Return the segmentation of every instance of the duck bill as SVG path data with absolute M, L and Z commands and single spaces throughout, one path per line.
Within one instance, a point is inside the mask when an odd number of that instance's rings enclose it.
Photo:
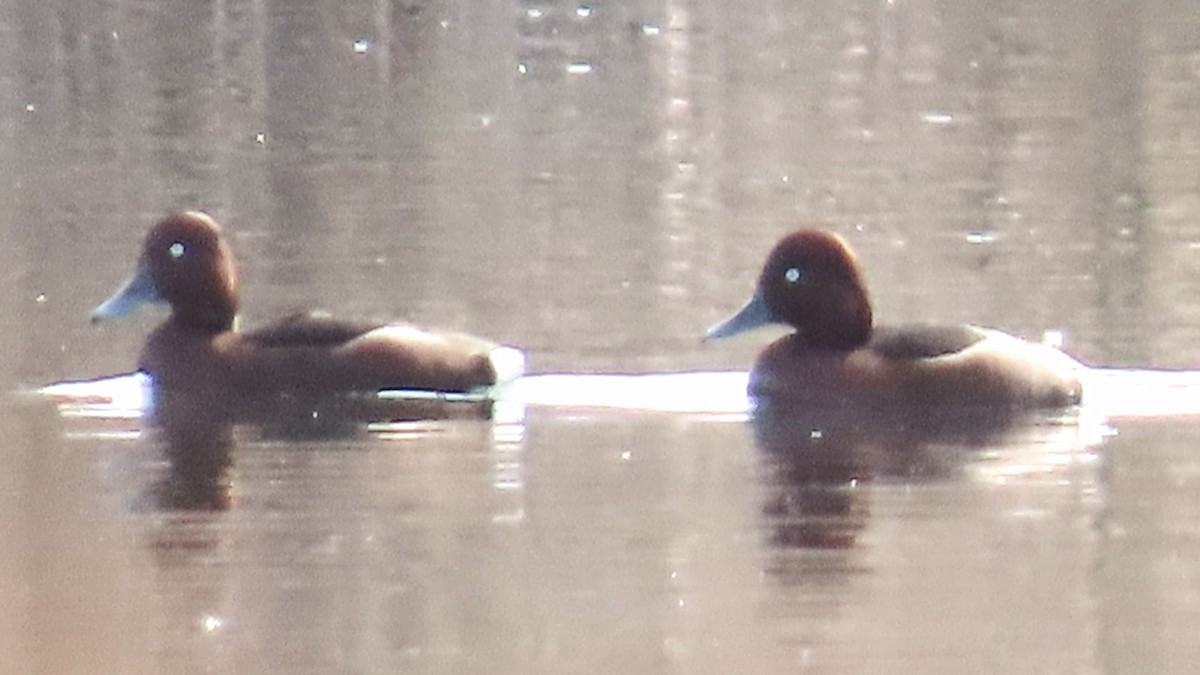
M 104 321 L 120 317 L 130 313 L 144 305 L 164 301 L 159 290 L 144 265 L 139 264 L 132 277 L 114 294 L 93 310 L 91 317 L 93 323 Z
M 734 315 L 725 321 L 711 327 L 705 335 L 705 340 L 715 340 L 727 338 L 747 331 L 777 322 L 777 320 L 769 309 L 759 293 L 755 293 L 747 303 Z

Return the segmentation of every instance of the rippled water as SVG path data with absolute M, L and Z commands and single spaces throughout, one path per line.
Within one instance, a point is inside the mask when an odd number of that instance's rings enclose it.
M 115 2 L 87 4 L 17 0 L 0 6 L 1 215 L 0 358 L 0 513 L 0 670 L 7 672 L 882 672 L 1194 672 L 1197 662 L 1200 519 L 1196 374 L 1146 371 L 1200 368 L 1199 133 L 1200 13 L 1190 2 L 771 2 L 727 3 Z M 242 271 L 244 321 L 249 327 L 303 306 L 464 330 L 525 347 L 533 372 L 489 418 L 387 424 L 316 438 L 248 425 L 208 438 L 212 463 L 145 427 L 137 401 L 37 396 L 43 384 L 126 373 L 159 313 L 93 328 L 86 316 L 129 272 L 143 232 L 163 212 L 200 207 L 224 222 Z M 703 330 L 745 300 L 765 252 L 783 231 L 813 220 L 831 224 L 859 250 L 881 319 L 968 321 L 1038 339 L 1056 335 L 1095 371 L 1083 411 L 999 429 L 952 417 L 937 428 L 869 420 L 815 429 L 803 415 L 747 414 L 743 372 L 775 332 L 702 346 Z

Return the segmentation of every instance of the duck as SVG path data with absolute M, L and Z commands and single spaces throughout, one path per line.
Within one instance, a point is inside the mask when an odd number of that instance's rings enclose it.
M 781 324 L 794 330 L 762 350 L 748 375 L 748 393 L 755 398 L 820 404 L 920 408 L 984 407 L 1019 410 L 1076 406 L 1082 401 L 1082 364 L 1053 346 L 1027 341 L 999 330 L 971 325 L 942 324 L 876 325 L 861 265 L 845 239 L 825 228 L 802 228 L 783 237 L 769 253 L 750 300 L 734 315 L 708 329 L 705 341 L 726 339 L 765 325 Z
M 437 332 L 408 325 L 338 319 L 320 312 L 299 312 L 251 331 L 238 330 L 239 278 L 233 255 L 220 225 L 209 215 L 198 210 L 172 214 L 158 221 L 146 234 L 134 273 L 124 285 L 91 313 L 94 324 L 127 315 L 147 304 L 166 303 L 171 314 L 149 334 L 138 358 L 138 369 L 150 375 L 156 387 L 218 398 L 278 395 L 308 397 L 397 389 L 437 392 L 478 392 L 517 378 L 525 369 L 521 350 L 462 333 Z

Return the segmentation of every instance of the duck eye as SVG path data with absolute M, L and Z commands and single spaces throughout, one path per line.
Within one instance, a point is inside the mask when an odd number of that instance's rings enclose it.
M 168 251 L 171 258 L 177 260 L 182 258 L 186 252 L 186 246 L 181 242 L 174 242 L 168 247 Z
M 786 270 L 784 274 L 785 280 L 790 284 L 801 284 L 807 281 L 808 276 L 803 267 L 791 267 Z

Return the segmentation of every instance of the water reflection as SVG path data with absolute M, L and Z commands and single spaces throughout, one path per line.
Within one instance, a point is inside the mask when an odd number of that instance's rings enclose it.
M 744 368 L 758 348 L 697 349 L 693 334 L 741 296 L 770 239 L 799 222 L 824 218 L 858 232 L 881 310 L 894 320 L 981 322 L 1029 335 L 1062 328 L 1072 350 L 1093 364 L 1187 367 L 1200 363 L 1196 113 L 1197 2 L 605 3 L 584 20 L 573 3 L 199 2 L 128 0 L 70 5 L 19 0 L 3 12 L 5 209 L 5 389 L 123 368 L 142 337 L 129 330 L 97 335 L 77 320 L 121 272 L 143 214 L 200 206 L 240 224 L 250 314 L 272 317 L 304 305 L 472 328 L 530 347 L 539 368 L 576 372 Z M 164 473 L 159 435 L 142 435 L 142 417 L 61 421 L 5 413 L 4 551 L 0 655 L 40 672 L 294 671 L 587 672 L 1182 671 L 1195 659 L 1199 433 L 1194 420 L 1162 425 L 1163 404 L 1195 416 L 1200 398 L 1190 386 L 1160 402 L 1113 379 L 1114 408 L 1149 420 L 1125 423 L 1102 463 L 1069 471 L 1070 430 L 1036 424 L 980 449 L 821 429 L 826 453 L 754 451 L 738 425 L 620 414 L 619 421 L 538 415 L 523 455 L 489 453 L 481 424 L 465 424 L 470 439 L 391 427 L 364 442 L 258 443 L 235 427 L 233 465 L 209 474 L 235 511 L 127 514 L 124 503 Z M 808 530 L 782 530 L 798 508 Z M 568 63 L 591 63 L 591 73 L 570 75 Z
M 250 435 L 257 440 L 290 444 L 345 442 L 368 436 L 388 441 L 427 434 L 433 424 L 450 420 L 482 420 L 492 422 L 494 448 L 507 458 L 498 460 L 496 485 L 508 486 L 520 483 L 514 476 L 512 450 L 519 449 L 524 437 L 524 406 L 519 404 L 498 405 L 482 394 L 461 394 L 398 390 L 319 396 L 276 395 L 272 396 L 227 395 L 219 398 L 187 387 L 165 387 L 143 372 L 113 377 L 55 383 L 39 389 L 41 395 L 57 404 L 61 416 L 85 424 L 82 431 L 67 431 L 67 437 L 135 439 L 148 434 L 166 468 L 134 503 L 134 511 L 221 511 L 238 506 L 234 480 L 238 438 Z
M 762 483 L 767 491 L 762 511 L 770 543 L 780 549 L 849 549 L 858 545 L 858 536 L 867 526 L 870 514 L 866 485 L 877 480 L 896 480 L 911 483 L 954 480 L 987 449 L 1001 451 L 1029 444 L 1062 428 L 1061 420 L 1037 413 L 978 407 L 942 408 L 876 408 L 802 405 L 775 399 L 758 399 L 750 419 L 754 439 L 761 452 Z M 1068 442 L 1068 452 L 1076 449 L 1074 442 Z M 1052 452 L 1052 448 L 1040 447 L 1040 452 Z
M 234 504 L 231 473 L 233 468 L 235 445 L 233 424 L 221 420 L 173 415 L 163 415 L 164 424 L 158 425 L 158 436 L 168 468 L 166 474 L 152 485 L 142 504 L 144 508 L 156 510 L 179 510 L 220 511 L 230 509 Z
M 155 490 L 159 509 L 228 509 L 232 504 L 229 475 L 235 457 L 235 427 L 244 426 L 256 430 L 263 440 L 294 443 L 349 440 L 384 426 L 393 430 L 398 423 L 467 419 L 489 420 L 492 415 L 492 401 L 481 396 L 392 391 L 313 396 L 282 395 L 268 396 L 228 396 L 217 400 L 205 393 L 154 384 L 152 388 L 152 405 L 147 420 L 156 431 L 171 470 Z
M 223 654 L 253 665 L 258 658 L 336 666 L 336 635 L 385 636 L 385 641 L 354 663 L 403 661 L 414 668 L 468 671 L 462 661 L 485 653 L 497 672 L 529 672 L 574 653 L 600 660 L 634 643 L 639 663 L 667 655 L 687 671 L 711 659 L 740 660 L 712 645 L 739 645 L 769 673 L 803 649 L 833 661 L 893 628 L 901 606 L 912 607 L 921 593 L 945 600 L 919 606 L 937 611 L 995 587 L 976 582 L 1030 553 L 1017 533 L 1060 521 L 1043 492 L 987 488 L 995 476 L 976 467 L 996 466 L 1013 475 L 1020 462 L 1042 460 L 1060 446 L 1037 442 L 1057 427 L 1034 424 L 982 433 L 977 423 L 806 409 L 760 403 L 748 421 L 728 424 L 744 386 L 744 373 L 690 373 L 679 376 L 543 376 L 512 392 L 533 401 L 528 422 L 504 425 L 506 401 L 492 409 L 493 422 L 444 425 L 451 433 L 430 433 L 431 426 L 384 422 L 357 426 L 348 441 L 334 434 L 260 442 L 272 428 L 211 417 L 214 407 L 158 394 L 153 427 L 140 445 L 168 467 L 138 460 L 126 477 L 146 509 L 128 520 L 141 529 L 136 546 L 148 562 L 150 596 L 163 607 L 158 647 L 173 658 L 227 666 Z M 580 414 L 579 405 L 641 404 L 647 392 L 685 391 L 691 397 L 670 402 L 687 411 L 633 410 Z M 917 586 L 946 561 L 961 572 L 952 593 Z M 305 408 L 290 401 L 274 427 L 294 436 L 308 428 L 294 416 Z M 1032 507 L 1049 509 L 1046 521 L 1008 520 L 1010 510 L 1028 514 Z M 303 643 L 302 656 L 274 651 L 286 640 Z M 969 514 L 950 529 L 940 508 Z M 972 532 L 992 547 L 961 544 Z

